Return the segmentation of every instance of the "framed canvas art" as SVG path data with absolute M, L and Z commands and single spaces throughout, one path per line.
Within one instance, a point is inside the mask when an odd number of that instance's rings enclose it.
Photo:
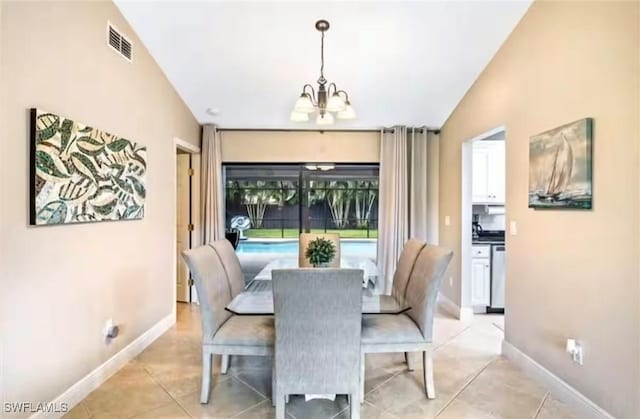
M 55 114 L 37 109 L 31 109 L 30 221 L 31 225 L 46 225 L 136 219 L 143 218 L 146 193 L 145 183 L 146 163 L 146 148 L 132 141 Z
M 592 118 L 585 118 L 530 137 L 529 158 L 529 208 L 557 208 L 592 209 L 592 150 L 593 122 Z

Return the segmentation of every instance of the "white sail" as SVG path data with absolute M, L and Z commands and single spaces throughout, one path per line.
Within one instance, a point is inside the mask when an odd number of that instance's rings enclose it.
M 562 134 L 562 141 L 556 152 L 551 177 L 549 181 L 546 193 L 547 196 L 556 196 L 565 191 L 570 181 L 572 174 L 574 157 L 572 148 L 570 144 L 567 140 L 564 134 Z

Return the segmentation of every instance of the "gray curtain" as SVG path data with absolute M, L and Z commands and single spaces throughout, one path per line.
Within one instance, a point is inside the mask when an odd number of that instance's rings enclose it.
M 379 232 L 377 261 L 381 276 L 384 280 L 383 292 L 387 294 L 391 292 L 393 275 L 402 249 L 409 237 L 427 241 L 428 209 L 428 138 L 430 134 L 426 128 L 409 128 L 402 126 L 394 126 L 392 132 L 382 132 L 381 139 L 380 173 L 379 214 L 378 228 Z
M 203 128 L 201 158 L 201 210 L 200 214 L 201 218 L 202 233 L 202 244 L 206 244 L 219 239 L 224 238 L 224 203 L 221 146 L 220 134 L 215 125 L 204 125 Z

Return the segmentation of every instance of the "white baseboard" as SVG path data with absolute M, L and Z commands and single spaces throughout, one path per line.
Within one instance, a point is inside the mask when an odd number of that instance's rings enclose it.
M 567 383 L 530 357 L 508 342 L 503 340 L 502 345 L 502 354 L 520 368 L 524 373 L 545 386 L 553 396 L 566 404 L 571 408 L 578 413 L 578 417 L 588 419 L 615 419 L 614 417 Z
M 161 320 L 113 356 L 70 387 L 55 399 L 50 402 L 59 407 L 62 403 L 66 403 L 69 409 L 74 407 L 88 395 L 123 367 L 128 362 L 133 359 L 165 332 L 176 322 L 175 311 Z M 62 413 L 40 412 L 31 416 L 30 419 L 59 418 L 63 415 Z
M 471 321 L 473 318 L 473 312 L 472 308 L 468 307 L 459 307 L 458 305 L 441 293 L 438 293 L 438 303 L 443 310 L 448 313 L 462 321 L 465 322 Z

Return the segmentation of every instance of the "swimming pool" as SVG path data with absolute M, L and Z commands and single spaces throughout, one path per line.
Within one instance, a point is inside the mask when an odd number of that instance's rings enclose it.
M 246 254 L 251 253 L 273 253 L 294 254 L 298 254 L 298 241 L 262 241 L 250 240 L 248 241 L 241 241 L 237 249 L 238 253 Z M 342 255 L 357 255 L 375 257 L 377 250 L 377 241 L 353 241 L 341 240 L 340 249 Z

